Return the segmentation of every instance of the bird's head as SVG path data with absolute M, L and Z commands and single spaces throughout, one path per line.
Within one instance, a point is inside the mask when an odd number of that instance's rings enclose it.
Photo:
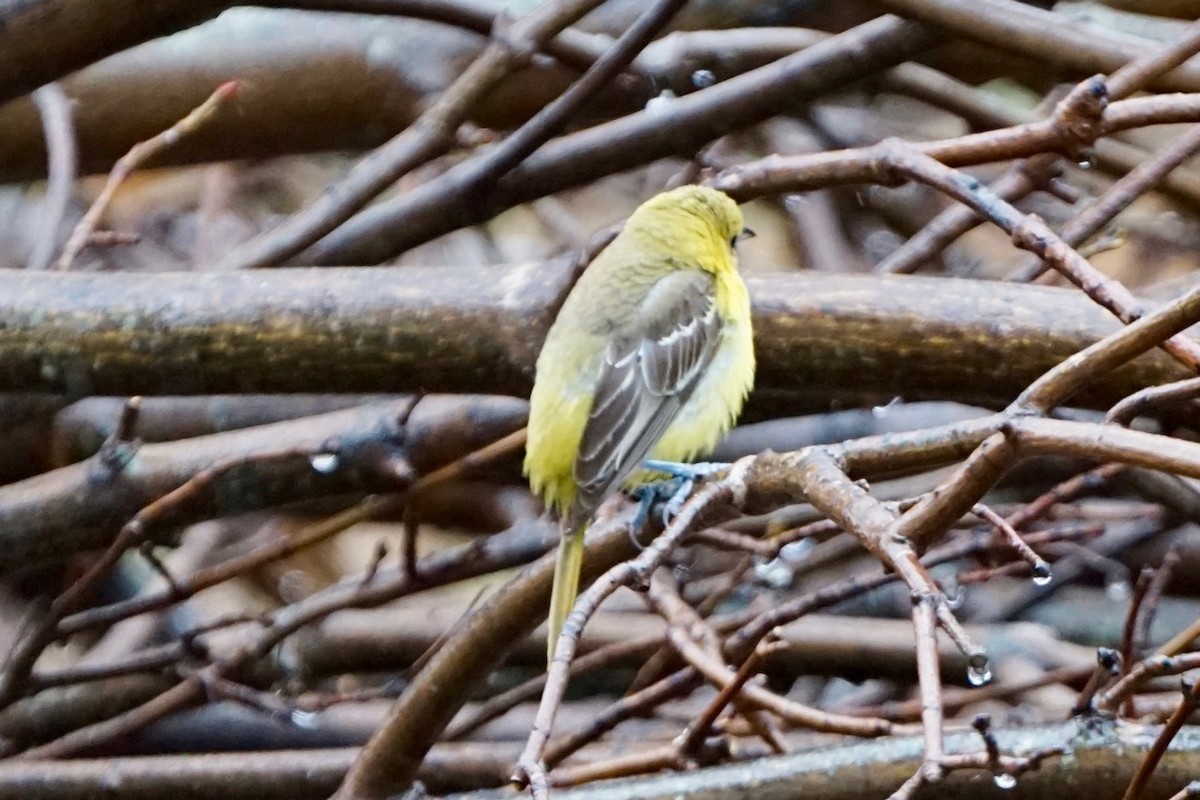
M 736 261 L 731 250 L 741 238 L 754 235 L 744 225 L 742 211 L 726 193 L 705 186 L 688 185 L 656 195 L 638 208 L 630 218 L 626 227 L 643 229 L 662 245 L 670 249 L 675 256 L 697 264 L 712 272 L 736 268 Z

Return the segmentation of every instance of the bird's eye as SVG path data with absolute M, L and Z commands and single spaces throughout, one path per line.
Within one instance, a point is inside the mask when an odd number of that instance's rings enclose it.
M 730 243 L 731 247 L 735 247 L 741 240 L 752 238 L 756 236 L 756 233 L 752 230 L 748 228 L 743 228 L 743 230 L 738 234 L 731 238 Z

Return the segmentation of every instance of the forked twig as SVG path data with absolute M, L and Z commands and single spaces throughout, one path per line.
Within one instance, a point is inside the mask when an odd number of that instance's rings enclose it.
M 220 85 L 206 100 L 173 126 L 151 138 L 137 144 L 115 163 L 102 190 L 71 234 L 55 266 L 59 270 L 69 269 L 74 260 L 87 244 L 90 237 L 96 229 L 118 188 L 133 171 L 159 153 L 174 145 L 185 136 L 195 131 L 209 120 L 223 104 L 236 95 L 239 89 L 239 81 L 229 81 Z

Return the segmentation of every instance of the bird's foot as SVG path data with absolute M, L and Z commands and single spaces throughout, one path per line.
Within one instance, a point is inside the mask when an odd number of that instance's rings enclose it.
M 669 524 L 670 520 L 681 510 L 698 480 L 729 469 L 730 464 L 715 462 L 698 463 L 692 464 L 647 459 L 642 462 L 647 469 L 670 475 L 668 479 L 647 484 L 643 488 L 652 490 L 653 495 L 648 504 L 643 493 L 638 495 L 642 500 L 643 508 L 639 510 L 639 515 L 649 513 L 649 509 L 657 499 L 665 501 L 662 516 L 664 524 Z
M 632 495 L 638 502 L 638 508 L 630 525 L 630 536 L 639 549 L 645 545 L 638 539 L 645 530 L 650 518 L 650 513 L 654 505 L 664 499 L 659 490 L 660 481 L 640 485 L 633 489 Z
M 671 477 L 666 479 L 653 481 L 639 485 L 633 491 L 633 496 L 638 500 L 639 506 L 631 525 L 631 532 L 643 532 L 649 520 L 651 510 L 659 503 L 663 503 L 662 518 L 663 524 L 667 525 L 672 517 L 676 514 L 688 497 L 694 485 L 694 480 L 678 477 Z

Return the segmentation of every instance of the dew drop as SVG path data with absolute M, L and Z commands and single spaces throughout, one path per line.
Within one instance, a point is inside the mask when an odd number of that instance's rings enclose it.
M 999 789 L 1006 790 L 1010 790 L 1016 787 L 1017 783 L 1017 780 L 1015 776 L 1009 773 L 997 773 L 993 779 L 995 784 Z
M 758 564 L 755 568 L 755 574 L 758 579 L 772 588 L 782 590 L 790 587 L 794 577 L 794 572 L 784 559 L 777 558 L 764 563 Z
M 880 405 L 872 407 L 871 412 L 873 417 L 877 419 L 881 419 L 887 416 L 890 412 L 903 403 L 902 397 L 896 396 L 891 399 L 886 405 Z
M 1107 580 L 1105 586 L 1105 594 L 1108 599 L 1114 601 L 1126 601 L 1132 596 L 1132 588 L 1128 580 L 1122 576 L 1116 576 Z
M 1052 582 L 1053 578 L 1052 572 L 1050 566 L 1044 562 L 1039 562 L 1034 565 L 1032 572 L 1033 574 L 1032 580 L 1035 585 L 1040 586 L 1044 586 L 1048 585 Z
M 967 675 L 968 682 L 973 686 L 982 686 L 990 682 L 992 678 L 992 673 L 988 667 L 978 668 L 973 666 L 968 668 Z
M 310 464 L 315 471 L 321 474 L 332 474 L 339 466 L 339 460 L 337 455 L 333 453 L 320 453 L 310 457 Z
M 779 558 L 790 564 L 796 564 L 802 562 L 816 546 L 811 538 L 805 538 L 787 544 L 780 548 L 779 553 Z
M 650 114 L 655 115 L 662 115 L 667 112 L 672 102 L 676 99 L 676 95 L 669 90 L 663 90 L 660 94 L 648 101 L 645 106 L 645 111 Z
M 57 381 L 60 375 L 59 367 L 54 363 L 48 360 L 43 359 L 40 364 L 39 374 L 43 381 L 49 383 L 53 383 Z
M 992 675 L 989 664 L 989 659 L 985 651 L 981 650 L 976 650 L 967 655 L 968 665 L 967 678 L 969 683 L 974 686 L 981 686 L 991 681 Z
M 698 69 L 691 74 L 691 83 L 698 89 L 706 88 L 713 85 L 716 81 L 716 77 L 712 71 L 707 69 Z
M 297 727 L 305 729 L 313 729 L 317 727 L 320 714 L 302 709 L 293 709 L 290 714 L 290 722 Z

